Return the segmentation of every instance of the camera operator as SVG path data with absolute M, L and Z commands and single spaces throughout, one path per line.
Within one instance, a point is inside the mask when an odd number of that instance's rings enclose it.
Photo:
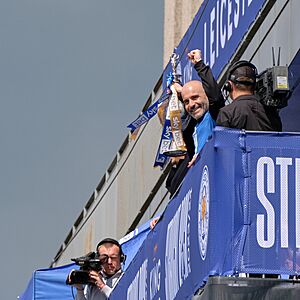
M 223 86 L 223 90 L 233 101 L 232 103 L 220 109 L 216 122 L 220 126 L 249 130 L 262 131 L 282 131 L 282 126 L 280 117 L 277 108 L 264 106 L 258 97 L 255 93 L 257 73 L 256 67 L 248 61 L 242 60 L 234 63 L 229 69 L 227 75 L 227 80 Z
M 76 300 L 98 300 L 107 299 L 121 277 L 123 273 L 121 268 L 121 264 L 125 261 L 126 256 L 123 254 L 121 246 L 116 240 L 110 238 L 106 238 L 99 242 L 96 249 L 98 258 L 99 258 L 101 265 L 101 271 L 91 270 L 88 272 L 89 276 L 89 281 L 90 283 L 85 286 L 85 288 L 83 284 L 72 284 L 77 290 Z M 72 271 L 68 277 L 70 283 Z

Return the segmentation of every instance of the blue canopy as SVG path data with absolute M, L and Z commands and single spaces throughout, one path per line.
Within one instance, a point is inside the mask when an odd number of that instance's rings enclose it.
M 48 269 L 42 269 L 34 271 L 32 278 L 31 278 L 25 291 L 19 298 L 21 300 L 58 300 L 62 299 L 67 300 L 73 300 L 72 290 L 71 286 L 66 285 L 66 279 L 69 272 L 73 269 L 77 269 L 79 267 L 74 264 L 69 264 L 64 266 Z
M 72 269 L 78 269 L 79 267 L 73 263 L 70 264 L 54 268 L 41 269 L 34 271 L 26 289 L 18 299 L 23 300 L 73 300 L 72 287 L 66 284 L 66 280 L 67 276 Z M 126 260 L 122 269 L 126 270 L 132 260 L 145 239 L 150 230 L 149 221 L 148 221 L 120 240 L 124 254 L 126 254 Z M 74 295 L 76 292 L 74 288 Z

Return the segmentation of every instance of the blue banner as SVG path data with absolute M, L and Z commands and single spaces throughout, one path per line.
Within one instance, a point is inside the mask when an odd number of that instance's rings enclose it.
M 194 69 L 192 64 L 187 57 L 187 53 L 194 49 L 201 49 L 204 62 L 210 66 L 215 77 L 218 78 L 224 67 L 229 61 L 243 39 L 244 35 L 248 32 L 250 27 L 267 1 L 268 0 L 238 0 L 234 1 L 230 0 L 205 0 L 201 6 L 193 21 L 177 48 L 174 49 L 174 53 L 178 54 L 179 60 L 177 67 L 178 74 L 183 84 L 193 79 L 198 79 L 198 75 Z M 163 72 L 163 85 L 164 89 L 163 96 L 140 115 L 137 119 L 127 126 L 132 131 L 149 121 L 157 112 L 158 104 L 164 101 L 169 96 L 165 94 L 166 88 L 170 83 L 170 75 L 173 71 L 170 61 Z
M 202 52 L 202 57 L 205 63 L 210 66 L 216 79 L 220 74 L 233 55 L 251 26 L 259 14 L 264 5 L 269 1 L 265 0 L 251 0 L 247 1 L 241 0 L 234 1 L 230 0 L 205 0 L 202 4 L 191 25 L 178 46 L 176 52 L 180 57 L 180 68 L 182 71 L 182 82 L 185 83 L 193 79 L 199 79 L 191 63 L 187 57 L 187 53 L 194 49 L 200 49 Z M 169 62 L 164 72 L 163 80 L 165 88 L 167 77 L 172 69 Z
M 244 213 L 247 215 L 249 227 L 247 236 L 245 240 L 244 259 L 240 266 L 241 270 L 253 273 L 296 274 L 300 274 L 300 151 L 298 141 L 298 135 L 294 136 L 283 133 L 276 137 L 272 136 L 259 136 L 259 138 L 255 138 L 251 135 L 247 140 L 247 147 L 251 150 L 249 162 L 249 171 L 253 170 L 251 173 L 248 184 L 250 196 L 247 203 L 247 211 Z
M 240 273 L 262 273 L 299 275 L 300 257 L 300 134 L 270 133 L 263 132 L 259 133 L 225 129 L 217 127 L 212 138 L 202 150 L 200 159 L 189 171 L 178 194 L 171 200 L 156 227 L 149 234 L 109 299 L 190 299 L 197 289 L 205 284 L 209 275 L 234 275 Z

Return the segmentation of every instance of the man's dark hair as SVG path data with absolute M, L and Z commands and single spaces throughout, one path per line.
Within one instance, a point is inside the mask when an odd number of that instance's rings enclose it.
M 254 82 L 247 77 L 240 77 L 240 80 L 235 82 L 233 82 L 238 90 L 248 92 L 254 93 L 255 89 L 255 82 Z M 250 83 L 247 83 L 248 82 Z
M 244 91 L 249 91 L 253 93 L 255 89 L 256 80 L 257 74 L 257 70 L 255 66 L 251 63 L 247 61 L 243 60 L 234 63 L 229 69 L 227 73 L 227 80 L 223 87 L 226 91 L 230 92 L 232 89 L 231 82 L 236 85 L 237 89 Z
M 126 255 L 123 253 L 122 248 L 120 244 L 117 240 L 110 238 L 106 238 L 102 240 L 97 244 L 96 251 L 97 252 L 98 252 L 98 248 L 102 245 L 106 243 L 110 243 L 115 245 L 118 246 L 119 250 L 120 258 L 120 262 L 123 263 L 124 263 L 126 259 Z

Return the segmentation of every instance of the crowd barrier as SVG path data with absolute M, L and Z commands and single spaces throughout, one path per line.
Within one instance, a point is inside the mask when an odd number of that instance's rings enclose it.
M 150 232 L 111 295 L 110 299 L 191 299 L 197 290 L 204 286 L 210 276 L 235 276 L 241 273 L 260 274 L 278 274 L 288 276 L 299 275 L 300 256 L 300 134 L 284 133 L 249 132 L 216 127 L 212 138 L 206 145 L 201 153 L 200 158 L 187 174 L 177 195 L 171 200 L 156 227 Z

